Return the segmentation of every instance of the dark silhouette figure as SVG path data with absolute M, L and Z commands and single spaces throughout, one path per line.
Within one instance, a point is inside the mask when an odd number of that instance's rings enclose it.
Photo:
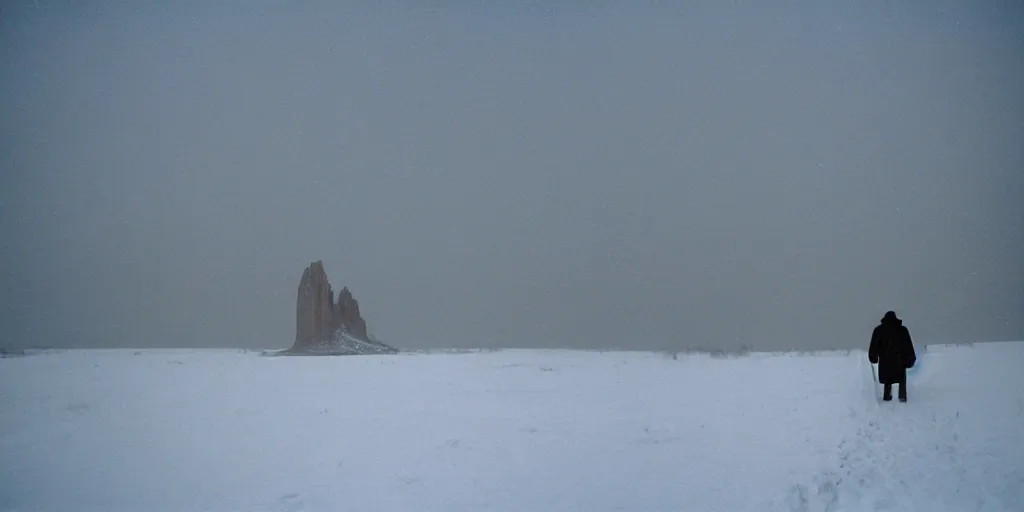
M 882 319 L 880 324 L 873 330 L 868 353 L 869 361 L 873 364 L 878 363 L 878 378 L 880 383 L 884 385 L 883 400 L 892 401 L 892 384 L 899 384 L 899 399 L 902 403 L 907 401 L 906 377 L 906 370 L 913 367 L 916 362 L 916 355 L 909 331 L 893 311 L 888 311 Z

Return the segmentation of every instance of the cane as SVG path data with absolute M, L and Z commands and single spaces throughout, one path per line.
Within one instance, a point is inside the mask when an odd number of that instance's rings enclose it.
M 879 381 L 878 377 L 876 373 L 875 364 L 870 364 L 872 370 L 873 380 L 873 389 L 877 401 L 878 397 L 878 389 Z

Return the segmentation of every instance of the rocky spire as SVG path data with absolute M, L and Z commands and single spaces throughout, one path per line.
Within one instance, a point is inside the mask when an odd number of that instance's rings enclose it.
M 347 287 L 343 288 L 336 301 L 321 260 L 312 263 L 304 270 L 298 287 L 296 311 L 296 335 L 293 348 L 299 349 L 332 339 L 338 330 L 346 331 L 350 335 L 363 340 L 368 340 L 366 323 L 360 315 L 358 304 Z
M 332 312 L 334 329 L 343 329 L 352 335 L 363 340 L 367 340 L 368 336 L 366 324 L 360 314 L 358 302 L 352 295 L 348 288 L 344 287 L 338 295 L 336 303 L 333 306 Z

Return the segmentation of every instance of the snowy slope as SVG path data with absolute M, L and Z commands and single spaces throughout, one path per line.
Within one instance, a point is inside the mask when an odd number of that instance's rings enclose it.
M 301 349 L 291 349 L 268 353 L 268 355 L 368 355 L 395 354 L 399 350 L 376 340 L 364 340 L 357 337 L 344 330 L 337 330 L 332 339 L 323 341 Z
M 216 510 L 671 511 L 1024 511 L 1024 342 L 923 349 L 910 381 L 910 402 L 878 404 L 864 352 L 806 356 L 755 354 L 736 359 L 689 356 L 676 360 L 659 354 L 520 351 L 443 355 L 391 355 L 350 358 L 272 358 L 226 351 L 74 351 L 0 360 L 0 510 Z

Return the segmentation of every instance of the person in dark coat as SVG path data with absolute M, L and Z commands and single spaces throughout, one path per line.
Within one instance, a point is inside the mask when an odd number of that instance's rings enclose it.
M 882 319 L 880 324 L 873 330 L 868 353 L 869 361 L 873 364 L 878 363 L 878 378 L 880 383 L 884 385 L 883 400 L 892 401 L 892 384 L 899 384 L 899 399 L 902 403 L 907 401 L 906 377 L 906 370 L 913 367 L 916 362 L 916 355 L 909 331 L 893 311 L 888 311 Z

